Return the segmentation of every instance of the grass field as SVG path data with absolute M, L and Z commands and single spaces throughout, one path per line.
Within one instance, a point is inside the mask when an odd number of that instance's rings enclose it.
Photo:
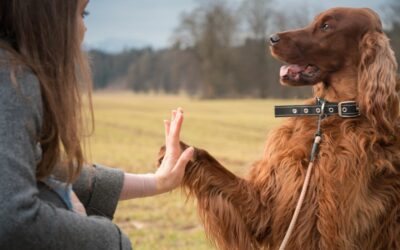
M 271 100 L 218 100 L 206 101 L 192 100 L 184 97 L 164 96 L 148 96 L 125 93 L 95 93 L 94 98 L 94 104 L 96 127 L 91 143 L 92 160 L 97 163 L 119 168 L 129 172 L 139 173 L 154 172 L 156 156 L 164 138 L 163 120 L 169 118 L 171 109 L 181 106 L 185 111 L 185 119 L 181 139 L 189 144 L 206 149 L 232 171 L 239 175 L 245 175 L 249 168 L 250 164 L 261 156 L 265 139 L 269 130 L 283 121 L 273 117 L 273 105 L 281 104 L 283 101 Z M 207 240 L 197 216 L 195 204 L 192 200 L 187 201 L 185 196 L 179 189 L 169 193 L 153 197 L 136 199 L 120 203 L 116 214 L 115 221 L 130 238 L 135 249 L 150 250 L 159 249 L 192 250 L 215 249 Z

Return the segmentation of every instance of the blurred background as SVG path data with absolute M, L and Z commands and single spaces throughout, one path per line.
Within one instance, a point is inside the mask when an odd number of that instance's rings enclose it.
M 279 125 L 283 121 L 273 117 L 273 106 L 281 104 L 302 104 L 300 99 L 311 97 L 311 88 L 282 87 L 279 83 L 279 68 L 282 64 L 270 56 L 266 40 L 274 32 L 301 27 L 309 23 L 317 13 L 334 6 L 367 7 L 374 9 L 380 15 L 398 59 L 400 54 L 400 0 L 346 0 L 324 1 L 302 0 L 159 0 L 91 0 L 88 9 L 90 15 L 86 20 L 88 30 L 85 39 L 85 49 L 89 53 L 92 64 L 95 92 L 93 97 L 96 129 L 91 141 L 91 157 L 94 162 L 136 173 L 154 172 L 158 150 L 164 143 L 163 119 L 168 119 L 171 109 L 181 106 L 185 109 L 185 120 L 181 137 L 186 143 L 206 149 L 231 171 L 244 177 L 254 161 L 261 157 L 265 140 L 269 131 Z M 187 199 L 184 193 L 178 190 L 154 197 L 144 198 L 121 202 L 117 210 L 115 221 L 130 238 L 135 249 L 165 249 L 198 250 L 215 249 L 207 240 L 197 215 L 195 201 Z
M 400 1 L 392 0 L 337 0 L 333 1 L 289 0 L 284 1 L 264 0 L 232 0 L 228 1 L 214 0 L 172 0 L 168 1 L 156 0 L 121 0 L 117 1 L 98 0 L 90 2 L 89 9 L 91 13 L 87 20 L 88 30 L 85 43 L 93 59 L 95 89 L 120 89 L 138 92 L 186 93 L 191 96 L 203 98 L 250 97 L 261 98 L 277 98 L 302 97 L 310 95 L 310 89 L 289 89 L 278 86 L 278 68 L 280 64 L 267 53 L 266 38 L 274 32 L 303 26 L 309 23 L 318 12 L 333 6 L 370 7 L 380 14 L 386 31 L 392 40 L 393 48 L 398 52 L 400 44 L 399 11 Z

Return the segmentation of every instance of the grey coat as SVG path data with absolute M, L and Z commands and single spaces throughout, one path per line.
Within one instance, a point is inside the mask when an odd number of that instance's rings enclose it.
M 43 111 L 40 87 L 36 76 L 28 70 L 17 71 L 16 76 L 18 85 L 14 86 L 11 80 L 10 67 L 2 65 L 0 69 L 0 249 L 75 249 L 132 249 L 129 240 L 111 220 L 117 205 L 123 182 L 123 172 L 97 165 L 93 168 L 85 168 L 78 180 L 73 187 L 77 195 L 86 208 L 89 216 L 85 217 L 66 209 L 66 206 L 58 195 L 44 185 L 37 182 L 35 175 L 37 162 L 41 157 L 41 150 L 37 140 L 42 125 Z M 0 58 L 4 59 L 4 52 L 0 51 Z

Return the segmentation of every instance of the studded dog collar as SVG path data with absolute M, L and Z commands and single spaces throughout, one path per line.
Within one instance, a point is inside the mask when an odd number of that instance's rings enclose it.
M 295 105 L 275 106 L 275 117 L 285 117 L 308 116 L 318 116 L 322 113 L 327 116 L 337 115 L 343 118 L 349 118 L 358 117 L 360 114 L 358 104 L 354 101 L 345 101 L 337 103 L 329 102 L 326 101 L 324 107 L 324 112 L 322 112 L 322 101 L 320 101 L 324 99 L 317 98 L 316 105 Z

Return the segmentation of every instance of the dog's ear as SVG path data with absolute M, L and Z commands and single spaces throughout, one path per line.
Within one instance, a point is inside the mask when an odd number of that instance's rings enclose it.
M 397 65 L 393 50 L 390 48 L 389 40 L 383 32 L 370 32 L 365 34 L 360 45 L 361 56 L 359 65 L 358 86 L 358 100 L 360 107 L 361 114 L 367 118 L 383 140 L 385 141 L 393 135 L 395 130 L 395 121 L 399 115 L 399 101 L 398 90 Z

